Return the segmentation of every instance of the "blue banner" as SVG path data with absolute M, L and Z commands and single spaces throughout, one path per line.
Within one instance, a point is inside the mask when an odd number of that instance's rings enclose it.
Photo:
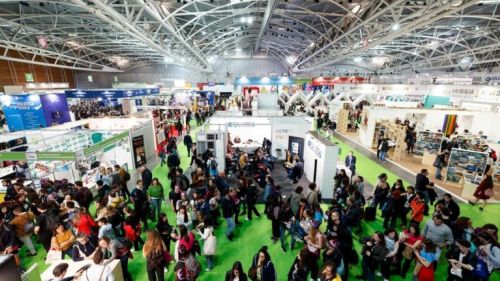
M 66 98 L 82 98 L 95 99 L 99 98 L 104 99 L 130 98 L 134 97 L 152 95 L 161 93 L 159 88 L 148 88 L 144 89 L 103 89 L 81 90 L 65 90 Z
M 234 83 L 236 85 L 246 86 L 257 85 L 263 86 L 274 85 L 276 86 L 281 85 L 292 85 L 294 84 L 294 80 L 290 78 L 286 77 L 237 77 Z
M 15 95 L 11 96 L 7 95 L 0 96 L 7 123 L 10 132 L 16 131 L 33 129 L 37 129 L 41 127 L 47 127 L 46 121 L 44 117 L 44 112 L 39 95 Z

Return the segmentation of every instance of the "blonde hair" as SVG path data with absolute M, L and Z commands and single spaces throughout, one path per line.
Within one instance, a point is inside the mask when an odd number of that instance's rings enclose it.
M 143 253 L 145 257 L 148 257 L 152 255 L 150 254 L 157 253 L 162 253 L 163 251 L 163 242 L 160 235 L 159 234 L 156 230 L 152 230 L 147 232 L 147 238 L 143 247 Z

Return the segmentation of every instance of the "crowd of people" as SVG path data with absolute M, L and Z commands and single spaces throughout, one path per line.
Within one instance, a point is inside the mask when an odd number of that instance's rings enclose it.
M 113 105 L 105 105 L 102 101 L 98 101 L 93 99 L 89 99 L 85 100 L 81 100 L 76 104 L 70 106 L 70 111 L 74 113 L 75 117 L 75 120 L 90 118 L 112 116 L 123 116 L 124 114 L 121 104 Z
M 218 266 L 217 249 L 221 238 L 232 244 L 241 235 L 252 235 L 235 231 L 242 218 L 251 222 L 256 217 L 266 217 L 271 226 L 270 243 L 278 243 L 284 253 L 300 249 L 288 272 L 279 272 L 273 261 L 280 257 L 272 255 L 266 246 L 262 246 L 253 257 L 250 267 L 244 268 L 237 255 L 222 258 L 234 260 L 234 264 L 220 280 L 239 281 L 248 279 L 261 281 L 298 280 L 346 281 L 353 277 L 351 272 L 354 267 L 362 268 L 362 273 L 355 278 L 371 281 L 380 276 L 386 281 L 397 275 L 403 278 L 411 274 L 418 281 L 434 281 L 437 267 L 447 267 L 447 280 L 461 280 L 486 281 L 495 269 L 500 268 L 500 248 L 498 242 L 498 228 L 494 223 L 474 227 L 473 218 L 461 215 L 460 208 L 449 193 L 439 197 L 435 194 L 426 169 L 418 174 L 414 186 L 405 186 L 400 178 L 391 185 L 387 175 L 381 174 L 371 195 L 367 196 L 364 179 L 356 172 L 356 158 L 353 152 L 348 153 L 344 163 L 350 168 L 351 175 L 341 168 L 335 177 L 334 198 L 327 208 L 321 205 L 321 193 L 315 183 L 304 186 L 297 185 L 298 179 L 292 171 L 294 190 L 286 195 L 282 186 L 276 185 L 273 178 L 274 160 L 269 155 L 271 143 L 266 141 L 251 156 L 228 145 L 226 171 L 220 171 L 216 158 L 210 149 L 198 154 L 196 145 L 187 135 L 177 140 L 171 137 L 163 153 L 167 159 L 169 186 L 163 186 L 146 166 L 138 168 L 138 178 L 130 192 L 127 186 L 132 176 L 119 167 L 100 167 L 97 177 L 97 188 L 95 195 L 79 181 L 62 185 L 46 184 L 39 190 L 24 186 L 22 177 L 15 182 L 4 181 L 7 191 L 5 202 L 0 205 L 0 252 L 14 254 L 20 267 L 19 249 L 26 246 L 28 256 L 38 255 L 34 241 L 41 244 L 47 258 L 61 259 L 67 257 L 74 261 L 91 260 L 91 265 L 75 274 L 80 280 L 113 281 L 111 263 L 116 260 L 121 264 L 124 280 L 135 280 L 129 270 L 129 263 L 134 255 L 142 254 L 146 261 L 146 272 L 150 281 L 165 280 L 165 273 L 170 266 L 176 280 L 196 280 L 201 274 L 200 256 L 203 256 L 206 272 Z M 190 159 L 191 175 L 187 175 L 180 166 L 178 146 L 181 139 L 187 148 Z M 375 231 L 368 236 L 362 229 L 373 224 L 377 214 L 382 214 L 384 231 Z M 68 263 L 61 263 L 53 270 L 54 280 L 72 280 L 67 279 Z M 302 162 L 295 155 L 287 155 L 291 170 Z M 215 230 L 223 227 L 226 237 L 216 237 Z M 165 209 L 175 214 L 175 221 L 169 220 Z M 355 251 L 355 240 L 362 244 L 361 251 Z M 259 202 L 265 204 L 262 212 L 256 206 Z M 446 254 L 446 260 L 439 258 Z

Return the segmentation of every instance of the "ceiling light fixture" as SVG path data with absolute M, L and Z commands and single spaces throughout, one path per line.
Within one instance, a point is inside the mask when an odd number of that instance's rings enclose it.
M 297 58 L 294 56 L 289 56 L 286 58 L 286 62 L 291 65 L 292 65 L 296 62 Z
M 355 63 L 359 63 L 363 61 L 363 58 L 361 57 L 355 57 L 354 60 Z
M 361 8 L 361 6 L 358 2 L 357 4 L 355 4 L 351 11 L 355 14 L 359 12 Z
M 395 31 L 399 30 L 400 28 L 400 24 L 399 23 L 395 23 L 392 27 L 392 30 Z

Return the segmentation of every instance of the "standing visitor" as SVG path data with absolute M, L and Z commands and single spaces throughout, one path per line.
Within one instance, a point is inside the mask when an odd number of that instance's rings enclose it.
M 356 157 L 354 156 L 352 151 L 351 150 L 347 156 L 346 155 L 345 162 L 345 166 L 351 170 L 351 178 L 355 175 L 356 167 Z
M 480 211 L 483 211 L 487 203 L 487 200 L 494 196 L 494 188 L 492 175 L 493 169 L 490 169 L 490 170 L 478 186 L 475 191 L 474 194 L 475 199 L 472 201 L 468 201 L 470 205 L 475 205 L 479 200 L 483 201 L 480 207 L 479 208 Z
M 164 270 L 166 267 L 166 263 L 164 254 L 167 249 L 162 240 L 158 232 L 154 230 L 147 231 L 147 238 L 143 248 L 143 255 L 146 259 L 148 280 L 151 281 L 164 281 Z
M 156 214 L 156 217 L 159 219 L 161 211 L 161 202 L 165 201 L 164 191 L 162 186 L 158 179 L 159 178 L 153 178 L 151 185 L 147 192 L 147 194 L 151 203 L 153 209 Z
M 220 199 L 220 203 L 222 208 L 222 214 L 227 224 L 226 237 L 230 240 L 234 239 L 233 238 L 233 232 L 235 227 L 234 214 L 235 205 L 231 198 L 230 190 L 225 189 L 223 192 L 224 197 Z
M 183 142 L 187 149 L 187 156 L 190 157 L 191 157 L 191 152 L 193 145 L 193 141 L 191 135 L 187 134 L 186 134 L 183 139 Z
M 380 232 L 376 232 L 371 238 L 370 240 L 366 242 L 362 250 L 362 275 L 356 276 L 356 278 L 361 279 L 365 279 L 369 281 L 375 281 L 375 273 L 379 266 L 385 259 L 387 252 L 384 235 Z
M 277 281 L 277 273 L 275 269 L 274 265 L 268 252 L 266 246 L 263 246 L 253 258 L 251 267 L 248 274 L 249 278 L 253 281 Z
M 233 265 L 230 271 L 226 272 L 225 281 L 247 281 L 248 279 L 246 273 L 244 273 L 243 268 L 241 262 L 237 261 L 233 264 Z
M 432 241 L 426 239 L 422 242 L 424 246 L 422 250 L 413 249 L 413 253 L 417 262 L 414 272 L 417 278 L 417 281 L 434 281 L 434 265 L 437 260 L 436 254 L 436 247 Z
M 432 188 L 432 185 L 428 177 L 429 173 L 427 169 L 422 169 L 420 173 L 416 176 L 415 190 L 417 193 L 421 193 L 422 196 L 423 194 L 423 198 L 422 198 L 425 202 L 425 204 L 429 204 L 430 200 L 429 191 L 427 190 Z
M 433 165 L 435 168 L 435 179 L 440 180 L 442 180 L 442 176 L 441 174 L 442 168 L 446 166 L 447 162 L 447 157 L 449 153 L 446 150 L 437 155 Z
M 84 281 L 114 281 L 115 279 L 112 271 L 109 265 L 103 265 L 104 257 L 103 250 L 97 249 L 94 254 L 92 258 L 93 263 L 90 266 L 82 275 L 79 280 Z
M 136 215 L 139 219 L 139 220 L 143 222 L 144 226 L 144 229 L 147 229 L 147 216 L 149 213 L 149 202 L 147 196 L 147 194 L 143 188 L 143 180 L 138 180 L 136 186 L 132 191 L 131 194 L 131 200 L 134 205 L 134 210 Z
M 214 257 L 216 252 L 216 238 L 214 234 L 213 233 L 213 227 L 208 219 L 207 218 L 204 222 L 203 228 L 203 232 L 200 231 L 200 229 L 197 229 L 198 233 L 203 240 L 204 240 L 203 251 L 203 255 L 205 255 L 206 261 L 206 271 L 208 271 L 212 270 L 214 261 Z
M 379 151 L 378 156 L 379 154 L 379 158 L 381 161 L 385 161 L 387 153 L 389 149 L 389 145 L 388 140 L 387 138 L 383 138 L 380 144 L 378 149 Z
M 129 249 L 123 244 L 119 241 L 114 239 L 112 240 L 106 237 L 104 237 L 99 240 L 99 246 L 104 253 L 104 254 L 107 259 L 104 263 L 104 265 L 110 264 L 113 260 L 118 259 L 121 265 L 124 278 L 125 281 L 133 281 L 130 273 L 128 269 L 128 265 L 129 257 L 131 257 L 130 249 Z
M 15 217 L 8 223 L 12 226 L 14 226 L 16 233 L 16 237 L 28 248 L 29 252 L 28 256 L 35 256 L 37 253 L 35 248 L 31 237 L 34 231 L 35 226 L 34 222 L 35 216 L 32 212 L 25 212 L 22 207 L 16 207 L 13 212 Z

